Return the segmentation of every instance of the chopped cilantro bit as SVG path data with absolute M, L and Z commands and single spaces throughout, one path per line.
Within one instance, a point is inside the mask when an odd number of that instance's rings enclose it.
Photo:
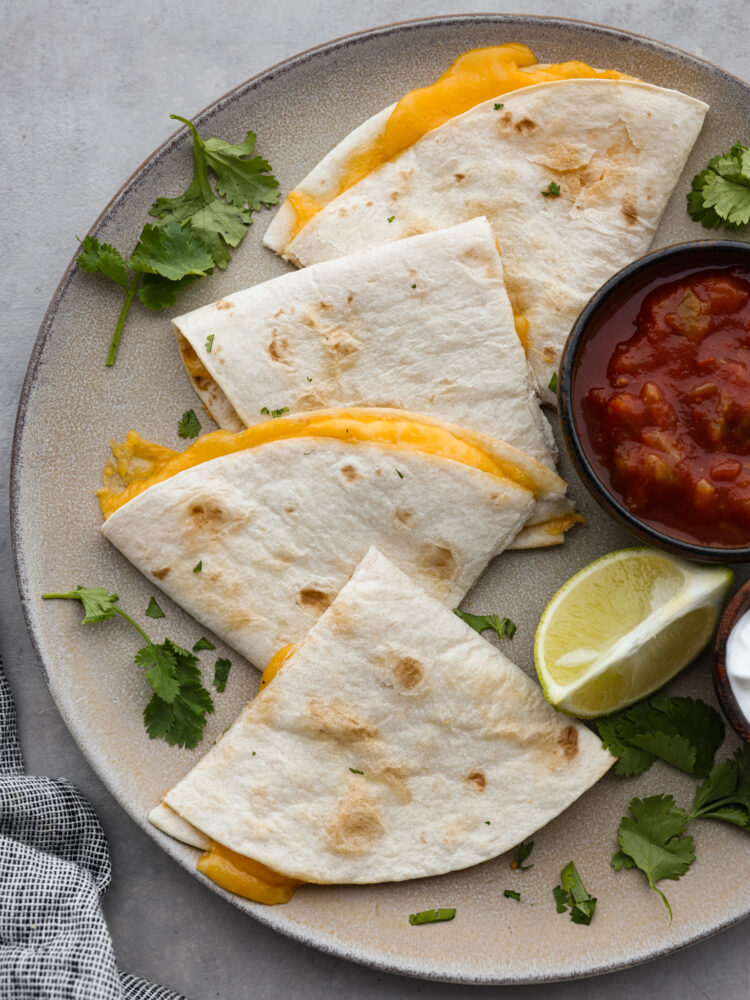
M 363 775 L 364 772 L 360 770 L 350 767 L 349 766 L 350 773 L 351 771 L 354 775 L 355 774 Z
M 688 818 L 702 818 L 720 820 L 731 823 L 750 832 L 750 746 L 746 745 L 737 750 L 733 757 L 712 768 L 703 784 L 696 789 L 692 809 Z
M 551 377 L 548 386 L 551 392 L 556 394 L 558 390 L 558 376 L 557 372 L 554 372 Z
M 403 473 L 400 470 L 396 469 L 396 472 L 400 479 L 403 479 L 404 477 Z
M 486 820 L 484 821 L 485 825 L 491 825 L 491 821 L 490 820 Z
M 524 865 L 523 863 L 529 856 L 534 846 L 534 842 L 533 840 L 527 843 L 522 843 L 518 845 L 518 855 L 515 866 L 518 870 L 523 871 L 529 870 L 534 865 L 532 864 Z
M 750 222 L 750 148 L 738 142 L 726 153 L 717 155 L 710 160 L 708 166 L 694 177 L 691 191 L 687 196 L 688 212 L 694 221 L 700 222 L 705 228 L 714 229 L 722 225 L 731 228 L 737 228 Z
M 193 573 L 198 573 L 202 571 L 202 560 L 200 560 L 193 569 Z
M 416 289 L 417 286 L 416 283 L 413 283 L 411 286 L 412 289 Z
M 42 594 L 44 599 L 59 598 L 79 600 L 83 604 L 85 613 L 82 623 L 102 622 L 110 619 L 116 614 L 132 624 L 147 644 L 137 651 L 133 660 L 141 668 L 154 693 L 144 712 L 144 723 L 150 738 L 162 737 L 172 745 L 194 748 L 202 737 L 207 713 L 213 712 L 213 703 L 209 692 L 203 687 L 197 665 L 197 658 L 168 639 L 160 644 L 154 643 L 133 618 L 116 606 L 117 595 L 109 594 L 105 588 L 83 588 L 79 586 L 74 592 Z
M 387 223 L 392 223 L 395 219 L 395 215 L 388 217 L 387 221 L 389 222 Z
M 494 103 L 494 110 L 499 110 L 503 108 L 504 108 L 504 103 Z
M 213 682 L 214 686 L 218 692 L 223 692 L 225 689 L 230 669 L 232 665 L 230 660 L 226 658 L 218 658 L 215 663 L 215 666 Z
M 182 417 L 178 425 L 178 435 L 182 438 L 194 438 L 201 432 L 201 425 L 193 409 L 192 408 L 183 413 Z
M 266 406 L 261 408 L 260 413 L 262 414 L 271 416 L 273 418 L 279 417 L 285 413 L 289 412 L 289 406 L 271 410 Z
M 456 911 L 455 908 L 441 908 L 437 909 L 418 912 L 414 914 L 409 915 L 409 924 L 413 926 L 418 925 L 448 921 L 452 920 L 455 916 Z
M 492 629 L 501 638 L 507 638 L 512 639 L 518 627 L 508 618 L 503 617 L 501 620 L 497 614 L 489 615 L 476 615 L 456 609 L 454 609 L 454 613 L 476 631 L 480 633 L 487 629 Z
M 541 192 L 544 197 L 559 197 L 561 192 L 560 185 L 553 181 L 549 185 L 548 189 Z
M 313 381 L 312 377 L 309 377 L 308 375 L 307 380 L 308 382 L 312 382 Z
M 513 899 L 520 902 L 521 900 L 521 896 L 520 892 L 509 889 L 505 889 L 503 894 L 505 898 Z
M 213 650 L 217 647 L 204 637 L 202 637 L 193 645 L 193 651 L 195 652 L 203 650 Z
M 205 347 L 206 353 L 211 353 L 214 339 L 216 334 L 211 334 L 206 337 Z
M 278 202 L 278 183 L 270 174 L 271 166 L 259 156 L 252 156 L 256 136 L 250 131 L 242 143 L 234 145 L 218 138 L 201 139 L 192 123 L 186 119 L 171 115 L 188 126 L 192 134 L 194 170 L 193 180 L 183 194 L 174 198 L 158 198 L 149 212 L 154 220 L 144 225 L 137 245 L 127 263 L 112 245 L 99 243 L 95 237 L 85 236 L 77 261 L 81 270 L 102 275 L 115 282 L 126 294 L 117 320 L 106 364 L 110 367 L 114 362 L 123 328 L 131 305 L 136 295 L 147 308 L 159 310 L 175 304 L 178 292 L 197 277 L 225 268 L 231 257 L 229 248 L 239 245 L 252 221 L 252 212 Z M 210 181 L 209 170 L 214 174 L 215 190 Z
M 596 907 L 597 899 L 589 894 L 585 888 L 572 860 L 562 869 L 560 877 L 561 884 L 552 889 L 558 913 L 565 913 L 569 906 L 571 922 L 587 925 L 591 923 Z
M 156 619 L 163 618 L 165 617 L 164 613 L 156 601 L 154 597 L 151 597 L 149 604 L 145 612 L 146 616 Z
M 664 893 L 656 887 L 655 882 L 665 878 L 677 880 L 687 871 L 695 858 L 692 837 L 684 835 L 688 819 L 684 810 L 676 806 L 672 795 L 654 795 L 643 799 L 633 798 L 630 804 L 630 816 L 623 818 L 616 837 L 621 849 L 612 856 L 611 865 L 616 870 L 637 867 L 645 874 L 650 886 L 660 895 L 672 919 L 671 907 Z
M 598 720 L 597 727 L 605 746 L 618 760 L 614 772 L 625 776 L 638 775 L 647 769 L 657 757 L 696 777 L 706 777 L 711 769 L 715 753 L 724 738 L 724 726 L 717 712 L 703 701 L 686 697 L 669 698 L 659 695 L 639 703 L 617 714 Z

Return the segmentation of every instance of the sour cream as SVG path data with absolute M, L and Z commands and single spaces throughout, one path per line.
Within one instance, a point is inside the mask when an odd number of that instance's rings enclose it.
M 750 609 L 739 620 L 731 631 L 726 648 L 726 667 L 731 689 L 739 707 L 746 719 L 750 722 Z

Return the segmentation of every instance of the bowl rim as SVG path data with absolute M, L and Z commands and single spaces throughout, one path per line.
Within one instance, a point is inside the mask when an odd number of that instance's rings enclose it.
M 746 744 L 750 745 L 750 722 L 740 707 L 729 681 L 726 664 L 726 651 L 730 633 L 741 617 L 750 610 L 750 581 L 746 581 L 738 590 L 725 608 L 720 619 L 714 644 L 712 674 L 715 689 L 725 715 L 734 730 Z
M 668 551 L 690 558 L 710 562 L 750 562 L 750 545 L 738 547 L 723 547 L 703 544 L 675 537 L 652 526 L 629 511 L 602 481 L 587 455 L 578 431 L 573 403 L 573 384 L 581 347 L 585 342 L 588 328 L 600 310 L 624 283 L 646 276 L 651 268 L 667 259 L 674 260 L 697 253 L 738 252 L 750 258 L 750 243 L 737 240 L 719 239 L 701 239 L 676 243 L 653 251 L 628 264 L 609 279 L 595 292 L 583 308 L 572 327 L 563 350 L 559 367 L 558 412 L 565 446 L 579 474 L 595 500 L 629 530 L 642 540 Z

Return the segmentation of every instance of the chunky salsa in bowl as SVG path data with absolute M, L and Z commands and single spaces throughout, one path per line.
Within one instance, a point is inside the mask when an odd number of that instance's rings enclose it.
M 567 447 L 594 496 L 639 536 L 670 550 L 707 560 L 750 560 L 750 245 L 723 240 L 678 245 L 653 253 L 620 272 L 595 295 L 576 322 L 563 355 L 560 376 L 560 414 Z

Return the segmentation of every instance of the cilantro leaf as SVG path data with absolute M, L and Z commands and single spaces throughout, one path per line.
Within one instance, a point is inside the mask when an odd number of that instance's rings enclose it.
M 136 270 L 153 274 L 158 274 L 172 281 L 179 281 L 187 275 L 203 276 L 213 268 L 213 259 L 202 242 L 192 230 L 190 224 L 182 226 L 172 222 L 162 226 L 148 224 L 144 226 L 140 239 L 130 259 L 130 265 Z
M 84 608 L 84 616 L 81 620 L 81 624 L 95 623 L 111 619 L 119 609 L 113 607 L 118 598 L 117 594 L 110 594 L 104 587 L 85 588 L 78 585 L 74 591 L 59 593 L 46 593 L 42 595 L 42 599 L 68 599 L 81 601 Z
M 147 616 L 156 619 L 163 618 L 166 616 L 152 595 L 145 613 Z
M 533 863 L 525 866 L 523 863 L 529 856 L 534 846 L 534 842 L 533 840 L 527 843 L 520 843 L 517 848 L 518 854 L 516 861 L 512 866 L 518 870 L 523 871 L 529 870 L 530 868 L 534 867 Z
M 562 870 L 560 876 L 561 884 L 552 889 L 558 913 L 564 913 L 569 906 L 571 921 L 578 924 L 589 925 L 594 915 L 597 901 L 597 897 L 592 897 L 585 888 L 572 860 Z
M 684 697 L 669 698 L 661 695 L 643 701 L 617 714 L 598 720 L 597 725 L 602 740 L 611 753 L 619 758 L 614 772 L 626 776 L 640 774 L 648 768 L 657 757 L 690 774 L 700 777 L 707 776 L 712 766 L 714 756 L 724 737 L 724 726 L 717 712 L 701 700 Z
M 106 243 L 101 244 L 94 236 L 86 236 L 81 242 L 81 252 L 78 256 L 76 261 L 81 270 L 90 273 L 100 273 L 114 281 L 123 289 L 127 289 L 129 278 L 126 266 L 120 253 L 111 245 Z
M 158 645 L 150 643 L 137 651 L 134 662 L 145 670 L 145 676 L 158 696 L 170 705 L 181 689 L 176 677 L 176 660 L 174 655 L 166 644 Z
M 279 198 L 278 182 L 270 173 L 272 168 L 268 162 L 259 156 L 251 157 L 255 147 L 256 135 L 249 130 L 243 143 L 234 145 L 217 138 L 210 138 L 203 143 L 203 149 L 207 163 L 216 174 L 216 189 L 226 200 L 237 207 L 242 208 L 246 205 L 253 210 L 258 210 L 263 206 L 271 206 L 277 203 Z
M 163 737 L 169 744 L 193 749 L 201 739 L 206 722 L 206 715 L 214 710 L 211 694 L 202 685 L 197 657 L 168 639 L 159 647 L 173 655 L 175 667 L 174 676 L 179 686 L 178 692 L 171 703 L 155 694 L 144 710 L 144 722 L 150 738 Z
M 690 192 L 687 196 L 688 212 L 693 219 L 700 222 L 706 228 L 714 229 L 721 225 L 736 228 L 750 222 L 750 148 L 738 142 L 727 152 L 713 157 L 706 168 L 694 177 Z
M 737 750 L 733 757 L 712 768 L 705 782 L 696 789 L 692 809 L 688 818 L 706 818 L 720 820 L 734 824 L 750 833 L 750 746 L 746 745 Z
M 409 922 L 412 926 L 453 920 L 456 912 L 455 908 L 440 908 L 438 909 L 423 911 L 409 915 Z
M 557 394 L 558 390 L 558 376 L 557 372 L 553 372 L 548 384 L 548 388 L 552 393 Z
M 561 192 L 560 186 L 557 182 L 551 181 L 547 189 L 546 189 L 541 192 L 544 197 L 559 197 Z
M 201 432 L 201 424 L 192 408 L 184 412 L 178 424 L 178 435 L 182 438 L 194 438 Z
M 510 898 L 520 902 L 521 900 L 521 896 L 520 892 L 509 889 L 505 889 L 503 894 L 505 898 Z
M 203 650 L 213 650 L 217 647 L 204 637 L 202 637 L 193 645 L 193 651 L 195 652 Z
M 218 692 L 223 692 L 226 686 L 228 675 L 232 665 L 230 660 L 226 658 L 218 658 L 215 663 L 213 683 L 215 688 Z
M 487 629 L 492 629 L 501 638 L 513 638 L 517 628 L 511 620 L 507 618 L 500 619 L 497 614 L 489 615 L 476 615 L 456 609 L 454 609 L 454 613 L 473 629 L 480 633 Z
M 144 306 L 152 311 L 156 311 L 173 306 L 176 302 L 179 291 L 197 279 L 198 275 L 194 274 L 188 274 L 178 281 L 172 280 L 155 273 L 144 273 L 138 291 L 138 297 Z
M 684 810 L 676 806 L 672 795 L 655 795 L 643 799 L 633 798 L 630 804 L 630 816 L 623 817 L 616 837 L 621 849 L 611 858 L 611 865 L 615 869 L 638 867 L 645 874 L 650 886 L 660 895 L 672 920 L 672 910 L 664 893 L 654 884 L 664 878 L 677 880 L 686 872 L 695 859 L 693 839 L 685 834 L 688 818 Z

